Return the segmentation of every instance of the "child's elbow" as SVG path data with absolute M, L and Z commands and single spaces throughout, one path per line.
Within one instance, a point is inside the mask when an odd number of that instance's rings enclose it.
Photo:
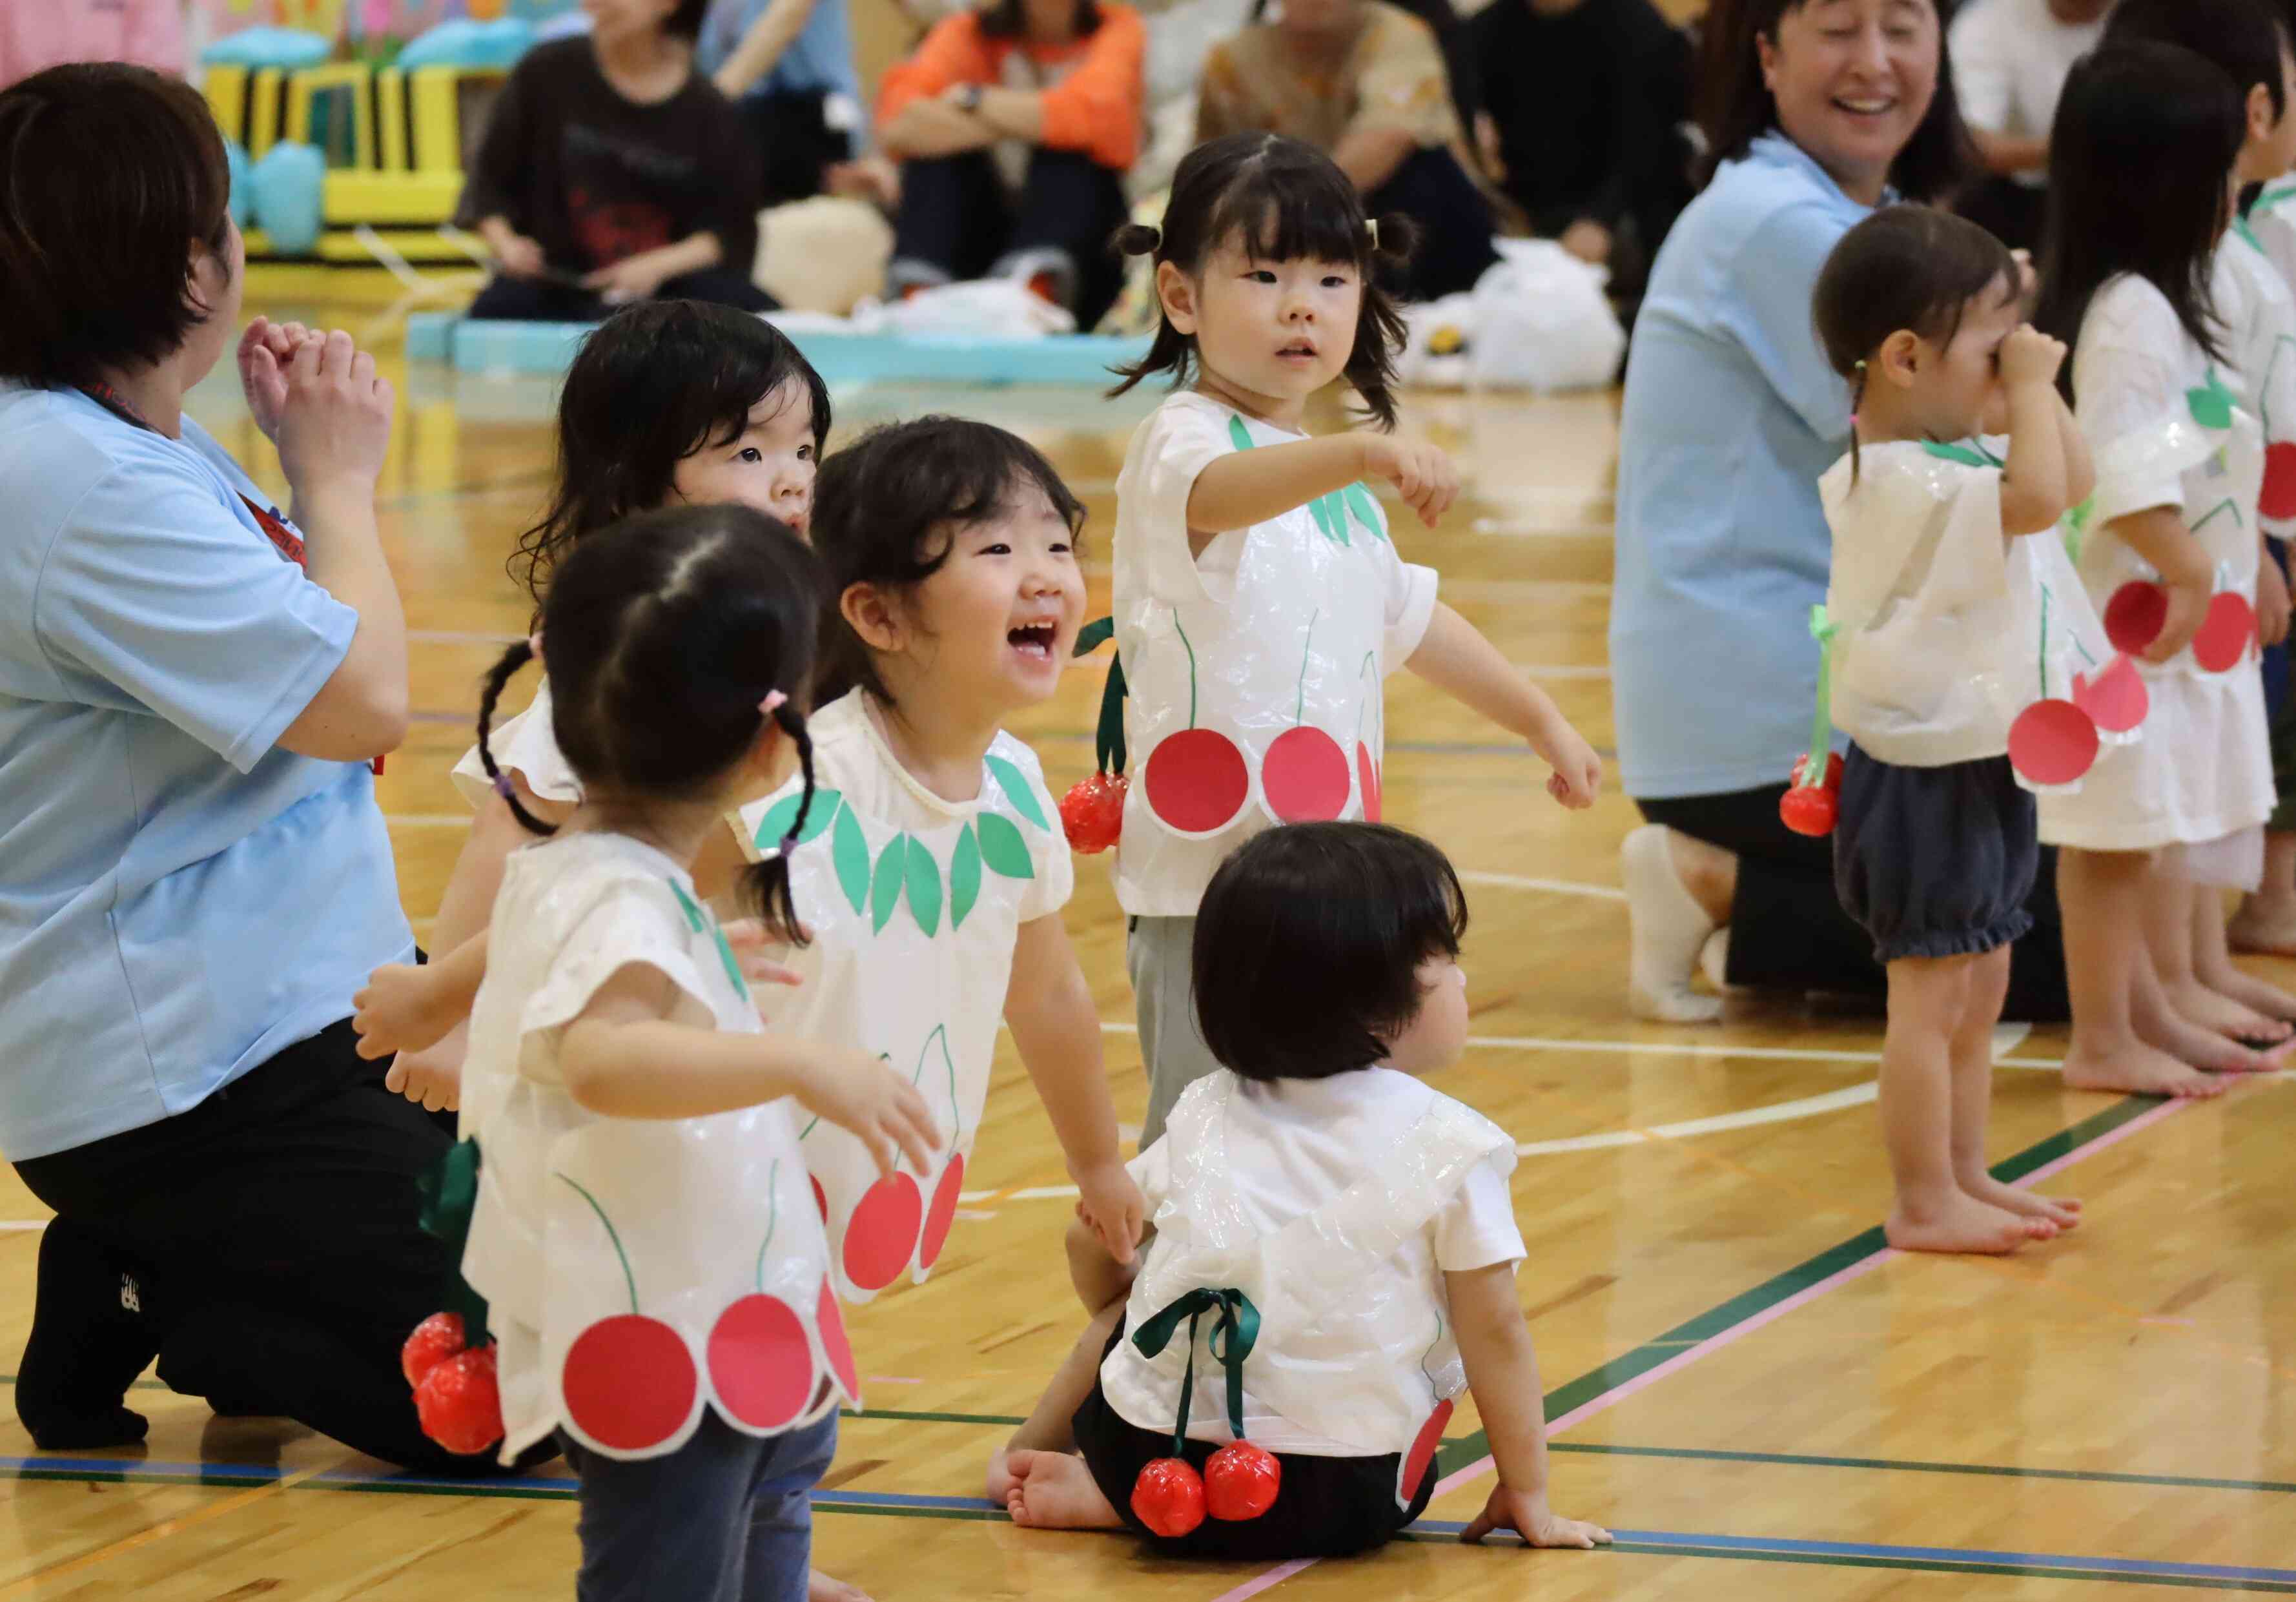
M 2050 497 L 2028 495 L 2005 489 L 2001 500 L 2001 517 L 2004 532 L 2012 537 L 2030 536 L 2054 528 L 2067 509 L 2066 505 Z

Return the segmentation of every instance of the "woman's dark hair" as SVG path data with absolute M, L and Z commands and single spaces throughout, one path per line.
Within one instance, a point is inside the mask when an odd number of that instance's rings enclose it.
M 1936 345 L 1948 344 L 1957 333 L 1966 305 L 1997 284 L 2003 305 L 2018 299 L 2022 274 L 2007 247 L 1984 227 L 1927 205 L 1901 204 L 1882 209 L 1852 227 L 1837 243 L 1820 272 L 1813 295 L 1812 317 L 1818 341 L 1833 370 L 1851 382 L 1853 415 L 1865 393 L 1867 361 L 1893 333 L 1906 329 Z M 1857 471 L 1857 440 L 1852 430 L 1853 480 Z
M 209 316 L 193 291 L 192 242 L 201 241 L 228 267 L 229 179 L 223 141 L 204 99 L 186 84 L 134 65 L 77 64 L 49 68 L 0 92 L 0 283 L 6 303 L 0 314 L 0 377 L 48 389 L 92 385 L 106 371 L 148 366 L 172 355 Z
M 2049 204 L 2041 264 L 2041 292 L 2033 320 L 2036 327 L 2073 346 L 2093 298 L 2107 282 L 2124 272 L 2141 275 L 2167 298 L 2185 332 L 2210 357 L 2225 360 L 2224 331 L 2210 289 L 2212 256 L 2230 217 L 2229 178 L 2247 133 L 2241 94 L 2220 69 L 2183 46 L 2150 43 L 2110 45 L 2078 62 L 2068 78 L 2050 136 Z M 2071 363 L 2060 380 L 2070 393 Z
M 1279 827 L 1256 836 L 1224 861 L 1203 894 L 1191 953 L 1195 998 L 1204 1040 L 1218 1063 L 1248 1080 L 1317 1079 L 1380 1063 L 1423 1003 L 1416 969 L 1431 957 L 1456 957 L 1469 921 L 1464 891 L 1452 865 L 1432 842 L 1390 826 L 1348 821 Z
M 554 567 L 578 539 L 614 522 L 667 502 L 678 462 L 706 448 L 732 444 L 748 426 L 752 408 L 792 381 L 805 391 L 817 455 L 832 426 L 831 399 L 822 377 L 782 332 L 755 315 L 710 302 L 670 300 L 644 301 L 616 313 L 586 337 L 564 381 L 559 406 L 556 489 L 542 521 L 521 533 L 509 565 L 539 605 Z
M 769 715 L 797 746 L 805 793 L 791 835 L 803 826 L 814 789 L 813 753 L 804 717 L 818 619 L 819 570 L 809 550 L 783 523 L 747 506 L 676 506 L 629 518 L 585 538 L 561 564 L 542 609 L 541 637 L 554 704 L 552 735 L 586 793 L 600 789 L 663 800 L 702 799 L 757 742 L 767 715 L 760 706 L 776 690 L 789 699 Z M 503 780 L 488 740 L 503 688 L 536 653 L 527 641 L 510 646 L 485 678 L 478 722 L 478 749 L 482 765 L 524 828 L 546 836 L 555 829 L 529 814 Z M 774 852 L 748 870 L 743 891 L 782 939 L 799 937 L 784 852 Z
M 1022 0 L 1000 0 L 978 13 L 978 29 L 983 37 L 997 39 L 1018 39 L 1026 33 L 1026 17 Z M 1088 37 L 1098 30 L 1103 17 L 1095 0 L 1076 0 L 1072 29 L 1078 38 Z
M 1816 0 L 1717 0 L 1703 22 L 1695 111 L 1708 146 L 1697 175 L 1702 188 L 1724 162 L 1743 158 L 1756 137 L 1778 128 L 1777 106 L 1763 78 L 1757 41 L 1767 36 L 1775 45 L 1783 17 Z M 1946 35 L 1946 8 L 1929 0 L 1939 17 L 1939 70 L 1933 97 L 1927 112 L 1890 168 L 1890 181 L 1902 194 L 1931 201 L 1946 195 L 1975 169 L 1975 152 L 1959 113 Z
M 1276 263 L 1302 259 L 1348 264 L 1362 284 L 1362 309 L 1344 374 L 1380 426 L 1391 429 L 1396 419 L 1395 361 L 1407 337 L 1402 317 L 1381 276 L 1406 263 L 1418 238 L 1414 223 L 1398 213 L 1368 223 L 1355 185 L 1325 154 L 1299 141 L 1267 133 L 1240 133 L 1200 144 L 1183 159 L 1174 178 L 1161 230 L 1135 224 L 1118 231 L 1115 246 L 1128 255 L 1150 255 L 1156 266 L 1169 261 L 1192 278 L 1200 277 L 1209 257 L 1234 238 L 1257 260 Z M 1152 374 L 1169 373 L 1176 389 L 1189 382 L 1199 358 L 1194 337 L 1179 333 L 1163 316 L 1149 351 L 1139 362 L 1116 370 L 1124 381 L 1109 392 L 1119 396 Z
M 662 21 L 661 28 L 664 34 L 691 42 L 699 39 L 712 0 L 680 0 L 680 4 Z
M 842 617 L 840 598 L 856 583 L 894 593 L 911 590 L 942 568 L 954 546 L 957 529 L 995 517 L 1028 487 L 1040 489 L 1073 535 L 1082 528 L 1085 509 L 1042 454 L 1021 438 L 986 423 L 944 415 L 929 416 L 875 428 L 828 458 L 816 482 L 811 538 L 826 579 L 821 669 L 814 688 L 816 704 L 824 704 L 857 686 L 883 704 L 893 704 L 868 648 Z
M 2276 119 L 2287 111 L 2282 56 L 2292 38 L 2290 19 L 2258 0 L 2120 0 L 2103 34 L 2102 47 L 2147 43 L 2183 46 L 2213 63 L 2229 77 L 2241 100 L 2244 124 L 2246 101 L 2255 85 L 2266 85 Z

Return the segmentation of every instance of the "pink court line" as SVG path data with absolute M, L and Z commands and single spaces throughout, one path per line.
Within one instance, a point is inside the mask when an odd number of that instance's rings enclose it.
M 1741 1340 L 1823 1295 L 1867 1275 L 1901 1253 L 1886 1246 L 1800 1292 L 1758 1312 L 1594 1398 L 1548 1425 L 1547 1434 L 1553 1437 L 1636 1394 L 1681 1369 Z M 2032 1186 L 2053 1176 L 2083 1158 L 2097 1154 L 2155 1125 L 2193 1104 L 2178 1098 L 2165 1103 L 2075 1148 L 2015 1181 L 2020 1187 Z M 1246 1602 L 1313 1565 L 1319 1559 L 1300 1559 L 1280 1565 L 1218 1596 L 1213 1602 Z M 1493 1471 L 1495 1460 L 1488 1455 L 1439 1481 L 1433 1495 L 1439 1498 Z

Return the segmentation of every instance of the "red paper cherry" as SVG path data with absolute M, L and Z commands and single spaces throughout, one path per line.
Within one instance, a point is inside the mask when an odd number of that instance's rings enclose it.
M 2259 508 L 2264 517 L 2276 521 L 2296 518 L 2296 443 L 2278 442 L 2267 447 L 2265 472 Z
M 2094 678 L 2074 677 L 2072 700 L 2104 733 L 2123 734 L 2138 727 L 2149 712 L 2149 690 L 2131 657 L 2118 653 Z
M 1843 760 L 1840 753 L 1828 751 L 1824 776 L 1821 782 L 1822 788 L 1839 793 L 1844 769 Z M 1809 756 L 1806 753 L 1795 762 L 1792 776 L 1792 783 L 1799 785 L 1803 783 L 1809 763 Z
M 816 1313 L 816 1326 L 825 1355 L 843 1388 L 857 1402 L 861 1396 L 861 1386 L 850 1344 L 843 1325 L 840 1310 L 830 1281 L 824 1278 L 817 1294 Z
M 1780 817 L 1788 828 L 1798 834 L 1818 838 L 1830 833 L 1836 824 L 1839 805 L 1837 793 L 1823 787 L 1795 785 L 1787 789 L 1780 803 Z
M 1152 1533 L 1169 1539 L 1184 1537 L 1202 1524 L 1206 1513 L 1204 1483 L 1195 1469 L 1181 1459 L 1169 1458 L 1152 1460 L 1140 1470 L 1129 1501 L 1132 1511 Z
M 1358 783 L 1363 800 L 1363 817 L 1365 821 L 1377 822 L 1382 821 L 1383 799 L 1380 775 L 1366 745 L 1359 742 L 1356 748 L 1356 761 Z
M 1260 1516 L 1275 1503 L 1280 1490 L 1281 1466 L 1277 1458 L 1248 1441 L 1235 1441 L 1216 1451 L 1208 1461 L 1201 1475 L 1207 1513 L 1213 1519 L 1238 1523 Z
M 829 1217 L 829 1205 L 825 1192 L 818 1178 L 808 1176 L 812 1192 L 822 1220 L 825 1224 Z
M 2084 776 L 2095 762 L 2100 748 L 2097 726 L 2090 716 L 2070 701 L 2052 698 L 2030 704 L 2012 724 L 2008 738 L 2008 754 L 2015 770 L 2033 785 L 2046 786 L 2070 784 Z
M 2167 593 L 2160 585 L 2134 579 L 2121 586 L 2108 601 L 2103 621 L 2108 639 L 2117 650 L 2130 655 L 2140 655 L 2159 635 L 2166 621 L 2169 604 Z
M 736 1420 L 761 1431 L 778 1431 L 802 1414 L 813 1391 L 814 1360 L 804 1327 L 797 1313 L 778 1297 L 756 1293 L 734 1302 L 720 1314 L 709 1335 L 706 1355 L 718 1403 Z
M 1119 837 L 1128 779 L 1124 776 L 1095 771 L 1070 788 L 1059 805 L 1065 834 L 1072 849 L 1082 854 L 1098 854 L 1114 845 Z
M 435 1366 L 463 1351 L 466 1343 L 463 1322 L 458 1314 L 448 1311 L 431 1314 L 415 1327 L 402 1347 L 402 1370 L 410 1385 L 419 1385 L 424 1376 Z
M 1149 807 L 1165 825 L 1181 834 L 1208 834 L 1227 826 L 1242 809 L 1250 793 L 1250 773 L 1242 755 L 1232 741 L 1216 730 L 1199 727 L 1174 733 L 1158 743 L 1142 770 Z
M 916 1180 L 905 1171 L 897 1171 L 873 1183 L 855 1208 L 846 1226 L 842 1252 L 847 1277 L 856 1287 L 873 1292 L 891 1285 L 909 1262 L 917 1245 L 923 1203 Z
M 638 1451 L 667 1441 L 691 1416 L 699 1384 L 697 1371 L 683 1338 L 667 1324 L 641 1315 L 625 1314 L 603 1319 L 585 1329 L 568 1351 L 560 1379 L 568 1417 L 601 1448 L 619 1451 Z
M 1348 758 L 1335 740 L 1320 729 L 1302 725 L 1285 731 L 1272 743 L 1261 764 L 1262 793 L 1273 815 L 1284 823 L 1335 820 L 1345 811 L 1351 787 Z
M 2205 671 L 2226 672 L 2241 662 L 2256 637 L 2257 623 L 2253 607 L 2244 596 L 2226 590 L 2213 596 L 2202 623 L 2190 645 L 2196 661 Z
M 952 1156 L 938 1184 L 925 1217 L 919 1249 L 919 1262 L 927 1269 L 936 1262 L 944 1247 L 959 1201 L 965 1165 L 962 1153 Z
M 1398 1503 L 1406 1508 L 1415 1499 L 1421 1483 L 1431 1465 L 1455 1408 L 1453 1401 L 1447 1399 L 1439 1401 L 1423 1425 L 1403 1462 L 1398 1487 Z
M 425 1434 L 451 1453 L 468 1457 L 484 1451 L 504 1434 L 497 1383 L 496 1349 L 492 1345 L 464 1351 L 433 1365 L 415 1387 L 414 1401 L 419 1421 Z

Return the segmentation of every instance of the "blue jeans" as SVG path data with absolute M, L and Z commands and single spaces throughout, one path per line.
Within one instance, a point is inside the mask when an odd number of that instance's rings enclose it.
M 826 1472 L 834 1455 L 838 1424 L 834 1412 L 814 1425 L 762 1439 L 734 1429 L 708 1409 L 695 1434 L 683 1448 L 665 1457 L 634 1462 L 602 1456 L 562 1435 L 566 1457 L 579 1476 L 581 1563 L 577 1602 L 639 1602 L 675 1597 L 682 1602 L 803 1602 L 810 1565 L 810 1491 Z

